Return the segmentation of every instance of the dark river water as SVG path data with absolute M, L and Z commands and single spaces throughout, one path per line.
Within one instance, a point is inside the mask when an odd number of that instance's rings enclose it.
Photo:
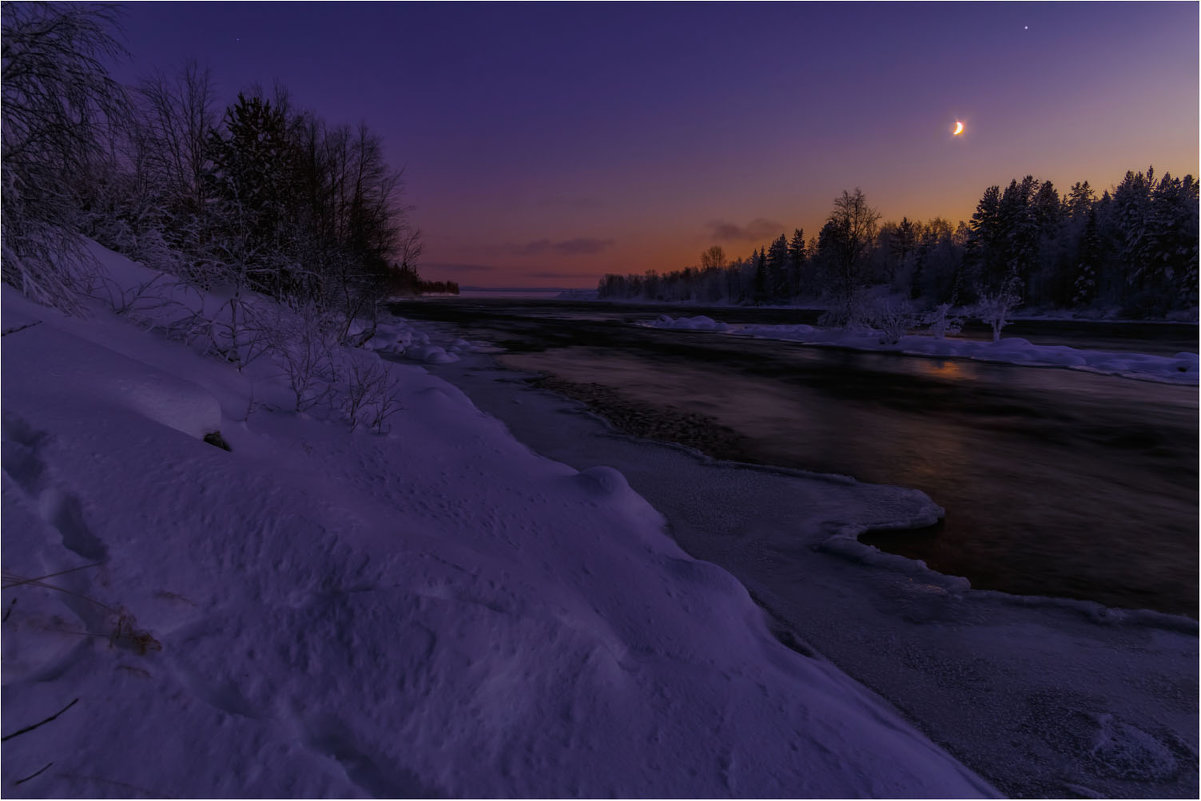
M 553 301 L 422 300 L 393 306 L 399 316 L 455 324 L 466 338 L 498 344 L 504 365 L 555 377 L 621 426 L 632 408 L 708 421 L 731 435 L 697 446 L 714 456 L 852 476 L 860 480 L 919 488 L 947 510 L 944 522 L 931 530 L 870 535 L 863 539 L 882 549 L 924 560 L 938 571 L 967 577 L 975 587 L 1018 593 L 1089 599 L 1113 606 L 1152 609 L 1198 617 L 1198 390 L 1065 370 L 850 351 L 705 333 L 649 330 L 631 323 L 659 315 L 704 313 L 727 322 L 812 323 L 817 313 L 774 309 L 704 310 Z M 1004 333 L 1041 343 L 1167 354 L 1197 350 L 1196 326 L 1043 322 L 1015 324 Z

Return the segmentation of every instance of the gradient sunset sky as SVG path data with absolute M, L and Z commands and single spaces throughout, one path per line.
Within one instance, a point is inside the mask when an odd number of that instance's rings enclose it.
M 390 164 L 403 166 L 415 223 L 424 231 L 423 277 L 477 286 L 594 287 L 601 273 L 676 269 L 698 263 L 700 251 L 715 243 L 737 257 L 798 226 L 813 236 L 842 190 L 859 187 L 887 219 L 968 218 L 985 187 L 1029 174 L 1053 181 L 1062 193 L 1077 179 L 1108 189 L 1130 168 L 1198 174 L 1198 7 L 1196 3 L 1125 3 L 416 4 L 404 3 L 147 3 L 122 5 L 122 39 L 131 56 L 113 72 L 127 84 L 156 70 L 172 72 L 190 57 L 212 70 L 221 106 L 252 84 L 287 86 L 295 102 L 334 123 L 365 123 L 382 136 Z M 962 137 L 950 136 L 957 118 L 967 126 Z

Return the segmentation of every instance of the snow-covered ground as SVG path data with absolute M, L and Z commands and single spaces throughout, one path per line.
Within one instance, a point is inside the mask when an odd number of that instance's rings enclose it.
M 430 368 L 465 391 L 477 406 L 496 416 L 536 452 L 582 469 L 599 462 L 620 468 L 632 487 L 667 518 L 673 538 L 691 554 L 727 568 L 772 612 L 779 635 L 822 654 L 897 706 L 928 735 L 1012 797 L 1197 797 L 1197 623 L 1191 619 L 1145 611 L 1112 609 L 1091 602 L 1023 596 L 973 589 L 966 580 L 933 572 L 919 562 L 869 548 L 855 538 L 860 532 L 920 521 L 930 510 L 929 500 L 906 490 L 790 470 L 716 461 L 680 447 L 621 436 L 576 403 L 530 385 L 521 373 L 499 368 L 490 357 L 465 353 L 460 361 Z M 547 363 L 517 354 L 501 358 L 506 365 Z M 453 326 L 444 326 L 446 342 L 457 336 Z
M 727 324 L 703 315 L 679 317 L 661 315 L 657 320 L 645 322 L 645 326 L 674 330 L 715 332 L 748 337 L 799 342 L 803 344 L 839 347 L 870 351 L 882 351 L 941 358 L 964 358 L 1029 366 L 1067 368 L 1156 382 L 1189 385 L 1198 385 L 1198 354 L 1183 352 L 1169 357 L 1146 354 L 1079 349 L 1066 346 L 1033 344 L 1024 338 L 1004 337 L 996 343 L 950 337 L 941 339 L 926 335 L 906 335 L 894 344 L 885 343 L 878 331 L 835 328 L 821 328 L 802 324 L 788 325 Z
M 414 364 L 385 363 L 404 404 L 386 435 L 350 427 L 333 411 L 289 412 L 289 389 L 268 358 L 239 371 L 94 303 L 90 319 L 67 318 L 3 288 L 3 756 L 0 785 L 7 796 L 474 796 L 980 796 L 997 792 L 921 735 L 887 703 L 799 644 L 789 649 L 741 584 L 722 568 L 688 557 L 666 533 L 664 517 L 603 463 L 576 469 L 535 454 L 454 387 Z M 375 346 L 429 362 L 451 363 L 455 352 L 398 323 Z M 939 512 L 921 493 L 886 488 L 884 510 L 895 526 L 930 520 Z M 104 265 L 122 286 L 145 279 L 146 272 L 105 251 Z M 217 430 L 230 451 L 209 443 Z

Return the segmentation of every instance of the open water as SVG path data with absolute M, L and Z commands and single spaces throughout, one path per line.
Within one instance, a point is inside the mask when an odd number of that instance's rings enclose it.
M 713 456 L 852 476 L 860 480 L 920 488 L 946 510 L 945 522 L 930 530 L 872 535 L 864 540 L 885 550 L 924 560 L 938 571 L 967 577 L 975 587 L 1015 593 L 1089 599 L 1113 606 L 1150 609 L 1198 617 L 1198 390 L 1073 371 L 829 349 L 697 332 L 660 331 L 631 324 L 661 314 L 706 314 L 728 322 L 812 323 L 816 313 L 781 309 L 688 309 L 555 301 L 439 300 L 395 304 L 399 316 L 443 322 L 465 337 L 503 347 L 502 365 L 548 375 L 621 427 L 644 425 L 648 418 L 685 419 L 729 434 L 687 442 Z M 1167 354 L 1197 350 L 1197 326 L 1039 321 L 1015 325 L 1004 332 L 1040 343 Z

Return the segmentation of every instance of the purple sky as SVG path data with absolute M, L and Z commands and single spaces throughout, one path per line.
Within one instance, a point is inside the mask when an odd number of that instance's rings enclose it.
M 1077 179 L 1108 189 L 1130 168 L 1198 174 L 1198 5 L 1183 3 L 867 3 L 677 4 L 143 3 L 123 6 L 123 37 L 132 59 L 114 71 L 125 82 L 194 57 L 213 71 L 223 104 L 251 84 L 285 84 L 296 102 L 335 123 L 364 121 L 384 138 L 390 163 L 405 168 L 408 201 L 425 236 L 422 276 L 480 286 L 594 286 L 601 273 L 674 269 L 696 263 L 703 248 L 718 243 L 736 257 L 797 226 L 814 235 L 839 192 L 859 186 L 886 218 L 968 218 L 985 187 L 1032 173 L 1065 191 Z M 968 126 L 962 138 L 949 136 L 956 118 Z

